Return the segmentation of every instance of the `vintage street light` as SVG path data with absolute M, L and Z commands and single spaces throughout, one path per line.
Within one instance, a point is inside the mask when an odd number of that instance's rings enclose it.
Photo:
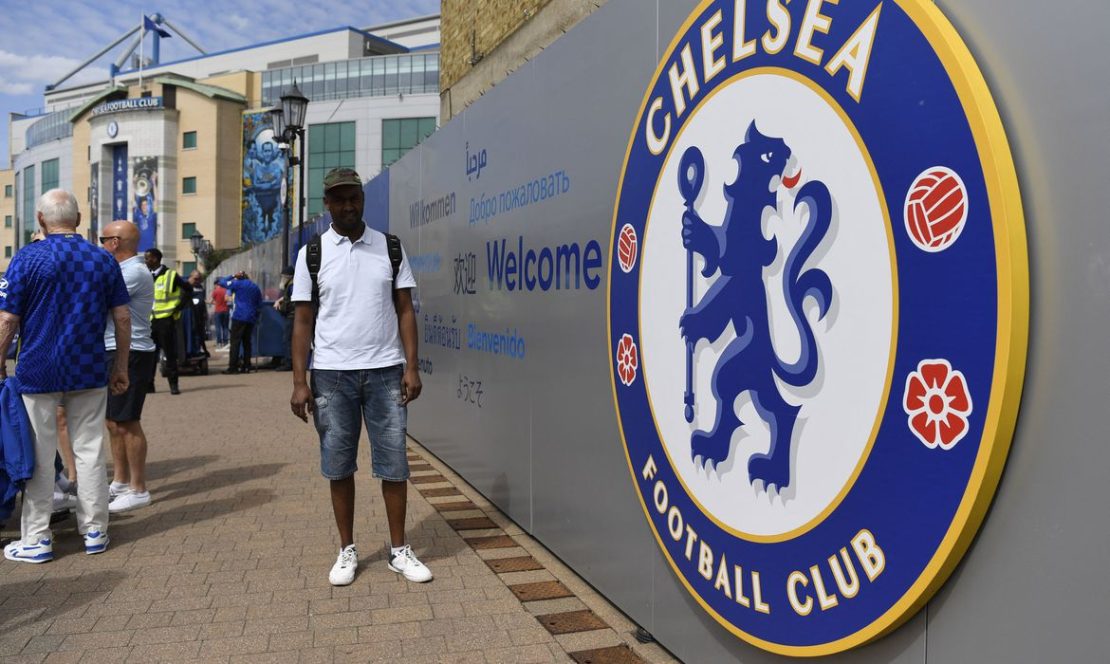
M 299 193 L 298 197 L 299 219 L 299 245 L 303 246 L 305 206 L 304 194 L 305 184 L 305 145 L 304 136 L 308 99 L 302 94 L 294 81 L 292 88 L 282 95 L 280 112 L 276 108 L 270 112 L 272 125 L 275 137 L 281 143 L 288 145 L 289 165 L 298 167 Z M 289 214 L 283 228 L 283 254 L 282 263 L 284 268 L 289 265 L 289 231 L 292 221 Z M 296 143 L 300 138 L 300 154 L 296 156 Z
M 211 242 L 204 238 L 202 234 L 198 232 L 194 232 L 190 239 L 190 243 L 191 251 L 198 265 L 204 267 L 204 262 L 210 254 L 212 249 Z

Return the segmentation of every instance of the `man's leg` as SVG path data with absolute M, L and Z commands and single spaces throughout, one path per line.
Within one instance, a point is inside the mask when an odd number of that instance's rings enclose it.
M 163 349 L 166 359 L 166 375 L 172 394 L 179 394 L 178 379 L 179 339 L 180 321 L 175 320 L 172 316 L 165 319 L 164 345 Z
M 57 407 L 61 398 L 61 393 L 26 394 L 22 397 L 35 438 L 35 467 L 32 477 L 24 486 L 21 527 L 21 538 L 26 545 L 51 537 L 49 521 L 53 506 L 54 460 L 57 450 Z
M 143 493 L 147 491 L 145 479 L 145 467 L 147 452 L 147 440 L 140 420 L 117 422 L 117 426 L 123 433 L 129 477 L 128 483 L 133 493 Z
M 361 428 L 360 407 L 357 384 L 352 376 L 359 372 L 313 370 L 311 377 L 311 385 L 315 403 L 313 421 L 320 437 L 321 473 L 329 480 L 334 515 L 343 548 L 353 543 L 353 524 L 355 489 L 353 474 L 357 471 L 357 451 Z
M 330 481 L 330 488 L 333 511 L 341 542 L 341 549 L 353 544 L 353 530 L 355 495 L 355 484 L 353 475 L 344 479 Z
M 243 366 L 243 370 L 247 371 L 251 369 L 251 362 L 253 346 L 253 334 L 255 325 L 252 323 L 244 323 L 243 341 L 244 353 Z
M 230 347 L 229 356 L 228 373 L 236 373 L 239 369 L 240 345 L 242 335 L 243 325 L 238 321 L 232 321 L 230 331 Z
M 115 422 L 107 419 L 106 423 L 110 439 L 113 464 L 113 484 L 120 485 L 126 485 L 130 474 L 128 463 L 124 433 L 123 429 Z
M 108 486 L 103 482 L 106 472 L 104 441 L 104 416 L 107 406 L 108 388 L 99 388 L 62 394 L 76 461 L 78 480 L 78 496 L 77 515 L 78 529 L 82 534 L 97 533 L 106 533 L 108 524 Z
M 407 508 L 407 481 L 395 481 L 381 480 L 382 492 L 386 509 L 387 520 L 389 527 L 392 547 L 402 547 L 405 543 L 405 524 Z

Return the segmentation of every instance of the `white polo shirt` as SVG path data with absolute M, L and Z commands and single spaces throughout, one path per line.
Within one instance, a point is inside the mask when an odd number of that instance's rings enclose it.
M 394 284 L 385 235 L 367 226 L 361 238 L 353 243 L 330 227 L 321 237 L 321 263 L 318 279 L 320 304 L 315 327 L 315 345 L 312 368 L 328 370 L 350 370 L 380 368 L 403 363 L 405 358 L 400 340 L 397 316 L 392 297 Z M 299 251 L 295 269 L 292 302 L 311 302 L 312 285 L 306 262 L 306 248 Z M 402 260 L 396 280 L 396 288 L 413 288 L 417 286 L 406 257 L 402 251 Z

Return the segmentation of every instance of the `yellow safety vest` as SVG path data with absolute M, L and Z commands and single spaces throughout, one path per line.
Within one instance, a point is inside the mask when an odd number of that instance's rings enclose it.
M 180 290 L 177 285 L 177 273 L 171 269 L 167 269 L 154 281 L 155 293 L 154 303 L 152 311 L 152 319 L 162 319 L 172 316 L 175 320 L 180 318 L 181 312 L 177 308 L 180 301 Z

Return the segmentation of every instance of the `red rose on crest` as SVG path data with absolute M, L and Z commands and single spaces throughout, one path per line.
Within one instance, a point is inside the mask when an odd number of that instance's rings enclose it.
M 628 334 L 623 334 L 617 346 L 617 373 L 622 383 L 626 386 L 630 386 L 635 380 L 638 370 L 638 349 L 632 337 Z
M 968 417 L 972 411 L 972 402 L 965 378 L 961 372 L 953 370 L 949 362 L 943 359 L 921 360 L 917 370 L 907 375 L 903 406 L 909 418 L 910 429 L 923 444 L 930 448 L 952 449 L 966 434 L 968 429 Z

